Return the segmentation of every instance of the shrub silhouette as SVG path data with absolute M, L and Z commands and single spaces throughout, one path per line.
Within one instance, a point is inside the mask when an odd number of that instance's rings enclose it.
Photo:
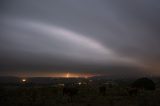
M 65 95 L 69 97 L 71 99 L 68 99 L 68 102 L 72 102 L 73 100 L 73 96 L 77 95 L 79 90 L 77 87 L 73 86 L 65 86 L 63 89 L 63 96 L 65 96 Z
M 127 89 L 129 96 L 137 96 L 138 92 L 138 89 L 136 88 L 127 88 Z
M 99 87 L 99 93 L 104 96 L 105 96 L 106 92 L 106 87 L 104 85 Z
M 138 88 L 148 90 L 155 90 L 155 84 L 151 79 L 147 78 L 144 77 L 144 78 L 137 79 L 135 82 L 133 82 L 131 86 L 134 88 Z
M 64 87 L 63 90 L 63 95 L 72 96 L 76 95 L 78 92 L 78 88 L 74 87 Z

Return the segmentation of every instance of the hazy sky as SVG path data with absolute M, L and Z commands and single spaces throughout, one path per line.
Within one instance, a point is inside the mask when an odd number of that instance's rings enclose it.
M 123 76 L 151 74 L 156 75 L 160 75 L 160 4 L 160 0 L 86 0 L 10 0 L 1 0 L 0 3 L 0 75 L 31 75 L 40 76 L 58 73 L 70 72 L 75 73 L 96 73 L 100 75 L 108 75 Z

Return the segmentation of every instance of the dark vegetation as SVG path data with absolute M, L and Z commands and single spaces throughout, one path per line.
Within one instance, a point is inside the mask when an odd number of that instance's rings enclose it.
M 156 86 L 154 82 L 150 79 L 146 78 L 139 78 L 141 79 L 137 79 L 132 85 L 132 87 L 141 89 L 150 90 L 155 90 L 155 86 Z
M 12 88 L 5 85 L 4 87 L 4 85 L 0 87 L 0 106 L 160 106 L 160 90 L 159 86 L 154 86 L 159 84 L 158 80 L 156 84 L 151 80 L 147 78 L 142 78 L 134 81 L 130 81 L 133 83 L 123 83 L 123 81 L 120 82 L 122 83 L 116 83 L 116 81 L 112 81 L 105 83 L 101 83 L 106 81 L 102 80 L 98 81 L 96 80 L 89 83 L 73 84 L 74 83 L 65 84 L 65 86 L 45 86 L 47 85 L 35 86 L 31 85 L 27 86 L 29 84 L 27 83 L 20 85 L 22 86 L 14 87 Z

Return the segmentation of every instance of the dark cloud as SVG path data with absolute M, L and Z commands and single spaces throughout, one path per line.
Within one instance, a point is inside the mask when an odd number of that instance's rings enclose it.
M 121 66 L 130 67 L 127 71 L 128 75 L 135 71 L 129 70 L 139 67 L 134 74 L 141 73 L 140 68 L 145 73 L 159 74 L 160 55 L 160 51 L 159 47 L 160 43 L 160 13 L 159 15 L 160 8 L 158 0 L 153 1 L 149 0 L 136 0 L 132 1 L 122 0 L 100 0 L 102 1 L 92 0 L 87 1 L 85 0 L 61 0 L 63 1 L 56 0 L 52 1 L 48 0 L 26 0 L 17 0 L 9 1 L 1 0 L 0 3 L 0 57 L 0 68 L 1 73 L 7 70 L 7 73 L 12 72 L 8 70 L 19 72 L 25 68 L 28 72 L 34 72 L 34 70 L 46 70 L 46 72 L 54 72 L 67 70 L 75 72 L 108 73 L 118 75 L 125 72 L 117 68 L 109 72 L 105 71 L 111 66 L 117 67 Z M 145 67 L 146 71 L 143 70 Z

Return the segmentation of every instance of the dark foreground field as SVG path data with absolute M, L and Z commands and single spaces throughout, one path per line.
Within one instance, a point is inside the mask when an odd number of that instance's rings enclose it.
M 11 88 L 13 89 L 5 88 L 1 88 L 0 91 L 0 106 L 160 106 L 160 89 L 157 88 L 156 90 L 152 91 L 148 91 L 142 90 L 136 95 L 129 95 L 127 89 L 123 86 L 124 87 L 117 86 L 110 88 L 106 88 L 106 94 L 102 96 L 99 92 L 99 90 L 98 86 L 93 86 L 83 85 L 85 86 L 80 86 L 78 87 L 79 91 L 78 94 L 74 95 L 71 99 L 71 97 L 63 94 L 63 87 L 30 87 L 32 88 L 25 87 Z

